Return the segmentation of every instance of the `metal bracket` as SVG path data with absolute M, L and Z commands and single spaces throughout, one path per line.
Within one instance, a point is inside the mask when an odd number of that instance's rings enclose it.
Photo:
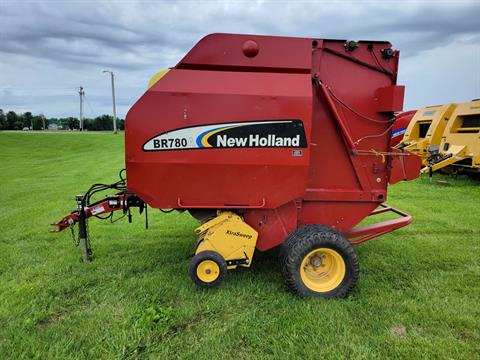
M 391 207 L 384 203 L 382 203 L 379 208 L 373 211 L 369 216 L 377 215 L 382 213 L 393 212 L 401 217 L 392 220 L 388 220 L 377 223 L 356 228 L 354 228 L 344 233 L 345 237 L 347 237 L 352 245 L 357 245 L 367 241 L 384 234 L 388 233 L 412 223 L 412 217 L 406 213 Z
M 226 262 L 227 266 L 245 265 L 249 264 L 249 259 L 247 258 L 243 258 L 245 259 L 237 259 L 227 260 Z

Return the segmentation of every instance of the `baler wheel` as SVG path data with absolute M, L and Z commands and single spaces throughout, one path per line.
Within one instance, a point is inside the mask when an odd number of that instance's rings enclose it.
M 323 225 L 306 225 L 290 234 L 282 246 L 280 257 L 282 264 L 282 270 L 286 284 L 293 292 L 303 297 L 343 298 L 355 287 L 359 274 L 359 262 L 351 244 L 340 232 Z
M 197 285 L 204 288 L 212 288 L 220 285 L 227 271 L 227 267 L 226 262 L 220 254 L 214 251 L 202 251 L 193 257 L 189 269 L 189 274 L 193 282 Z

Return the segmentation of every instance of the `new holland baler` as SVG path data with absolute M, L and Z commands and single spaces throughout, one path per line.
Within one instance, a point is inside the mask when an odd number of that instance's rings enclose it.
M 126 118 L 125 137 L 126 176 L 113 185 L 94 184 L 84 195 L 77 196 L 78 209 L 55 224 L 58 232 L 79 223 L 79 237 L 85 261 L 92 255 L 85 224 L 89 217 L 112 213 L 118 209 L 130 215 L 130 208 L 148 206 L 166 211 L 187 211 L 202 223 L 196 230 L 197 242 L 189 271 L 192 279 L 199 286 L 210 288 L 221 283 L 228 269 L 251 266 L 255 250 L 264 251 L 281 246 L 280 256 L 281 266 L 287 286 L 300 296 L 343 297 L 355 286 L 359 273 L 358 259 L 352 246 L 407 225 L 412 221 L 410 216 L 385 204 L 388 184 L 415 178 L 419 175 L 420 159 L 410 153 L 390 147 L 393 113 L 402 110 L 404 87 L 396 85 L 399 55 L 388 42 L 334 40 L 227 34 L 212 34 L 200 40 L 176 66 L 153 77 L 146 92 L 131 108 Z M 363 226 L 356 227 L 365 217 L 387 212 L 395 214 L 397 218 Z M 117 193 L 99 201 L 92 201 L 94 193 L 114 188 Z

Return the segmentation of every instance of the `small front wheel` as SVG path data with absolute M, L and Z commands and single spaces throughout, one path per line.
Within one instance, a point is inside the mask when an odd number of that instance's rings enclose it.
M 212 288 L 220 285 L 227 271 L 227 266 L 223 257 L 218 253 L 214 251 L 202 251 L 193 257 L 189 269 L 189 274 L 193 282 L 197 285 L 204 288 Z

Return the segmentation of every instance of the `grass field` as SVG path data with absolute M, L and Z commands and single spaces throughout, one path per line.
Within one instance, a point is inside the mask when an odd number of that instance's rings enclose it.
M 92 182 L 114 182 L 123 164 L 123 135 L 92 133 L 0 133 L 0 359 L 33 358 L 186 358 L 225 359 L 274 358 L 369 358 L 397 358 L 480 359 L 480 183 L 462 177 L 452 178 L 440 177 L 450 185 L 443 186 L 424 178 L 390 187 L 389 203 L 414 215 L 414 224 L 357 247 L 361 266 L 360 282 L 349 298 L 342 300 L 298 299 L 284 289 L 275 251 L 257 254 L 252 268 L 230 272 L 222 286 L 212 291 L 199 290 L 189 280 L 187 271 L 193 247 L 195 221 L 186 213 L 163 214 L 151 210 L 150 229 L 145 231 L 143 217 L 137 216 L 132 225 L 124 219 L 114 224 L 93 219 L 90 223 L 95 259 L 87 265 L 80 262 L 80 250 L 73 245 L 69 232 L 58 235 L 48 234 L 49 223 L 60 218 L 73 208 L 72 195 L 84 192 Z

